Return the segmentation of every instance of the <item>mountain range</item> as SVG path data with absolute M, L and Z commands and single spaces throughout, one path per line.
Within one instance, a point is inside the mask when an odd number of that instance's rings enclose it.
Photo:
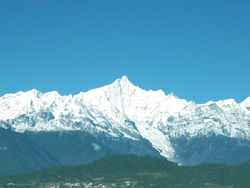
M 204 104 L 199 104 L 179 98 L 172 93 L 167 95 L 162 91 L 146 91 L 132 84 L 124 75 L 121 79 L 115 80 L 112 84 L 75 95 L 62 96 L 56 91 L 44 93 L 34 89 L 30 91 L 4 95 L 0 99 L 0 170 L 0 175 L 9 174 L 19 174 L 58 165 L 70 165 L 85 164 L 107 155 L 118 154 L 127 154 L 150 155 L 166 158 L 181 165 L 195 165 L 206 162 L 215 163 L 239 164 L 250 159 L 250 96 L 239 104 L 233 99 L 215 101 L 210 101 Z M 11 159 L 16 162 L 12 169 Z

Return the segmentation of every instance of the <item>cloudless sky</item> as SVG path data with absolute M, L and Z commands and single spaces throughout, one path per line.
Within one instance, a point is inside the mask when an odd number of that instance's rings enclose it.
M 223 99 L 234 98 L 238 103 L 250 96 L 250 0 L 244 0 L 180 0 L 176 1 L 171 0 L 75 0 L 0 0 L 0 96 L 9 93 L 37 89 L 42 92 L 57 91 L 62 95 L 74 94 L 110 84 L 125 74 L 132 83 L 145 90 L 157 90 L 162 89 L 166 94 L 173 92 L 180 98 L 199 103 L 204 103 L 210 100 L 217 101 Z

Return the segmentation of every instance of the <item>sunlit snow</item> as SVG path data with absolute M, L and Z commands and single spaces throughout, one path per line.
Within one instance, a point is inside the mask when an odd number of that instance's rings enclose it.
M 49 131 L 82 130 L 97 134 L 101 132 L 109 135 L 112 137 L 123 137 L 127 139 L 138 140 L 140 135 L 151 142 L 152 146 L 160 152 L 160 154 L 174 161 L 175 152 L 170 142 L 170 138 L 185 136 L 186 137 L 193 137 L 199 134 L 206 135 L 212 133 L 229 137 L 250 139 L 250 97 L 239 104 L 232 99 L 218 101 L 216 102 L 210 101 L 204 104 L 196 104 L 177 97 L 172 93 L 166 95 L 162 90 L 154 91 L 146 91 L 132 84 L 125 75 L 121 79 L 117 79 L 112 84 L 75 95 L 62 96 L 55 91 L 42 94 L 42 93 L 34 89 L 26 92 L 19 92 L 15 94 L 7 94 L 0 98 L 0 126 L 6 128 L 10 125 L 15 130 L 19 132 L 30 131 Z

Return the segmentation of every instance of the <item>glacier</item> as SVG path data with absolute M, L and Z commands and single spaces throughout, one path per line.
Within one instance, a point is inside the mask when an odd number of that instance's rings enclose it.
M 115 80 L 112 84 L 75 95 L 62 96 L 55 91 L 44 93 L 34 89 L 26 92 L 20 92 L 13 94 L 6 94 L 0 98 L 0 127 L 22 133 L 26 131 L 40 132 L 73 131 L 84 131 L 96 136 L 104 135 L 113 138 L 122 138 L 132 140 L 138 140 L 142 137 L 150 142 L 155 149 L 163 156 L 174 162 L 182 163 L 177 156 L 175 147 L 172 141 L 182 137 L 188 140 L 201 136 L 208 137 L 212 135 L 223 136 L 228 138 L 250 140 L 250 96 L 239 104 L 233 99 L 215 101 L 210 101 L 204 104 L 197 104 L 192 101 L 188 101 L 184 99 L 180 99 L 172 93 L 166 95 L 162 90 L 154 91 L 146 91 L 132 84 L 125 75 L 122 78 Z

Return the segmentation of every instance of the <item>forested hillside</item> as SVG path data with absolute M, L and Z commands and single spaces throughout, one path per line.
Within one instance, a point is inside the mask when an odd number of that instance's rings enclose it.
M 196 166 L 178 166 L 177 164 L 164 159 L 148 156 L 124 155 L 117 155 L 113 156 L 108 156 L 87 165 L 75 166 L 60 166 L 19 176 L 2 176 L 0 179 L 0 187 L 49 187 L 59 185 L 62 187 L 69 187 L 70 184 L 75 184 L 79 187 L 85 187 L 88 183 L 90 187 L 105 185 L 107 187 L 119 187 L 123 186 L 128 187 L 167 187 L 171 188 L 178 187 L 214 187 L 221 188 L 230 186 L 234 188 L 239 188 L 250 187 L 250 161 L 237 166 L 231 166 L 224 164 L 203 164 Z

